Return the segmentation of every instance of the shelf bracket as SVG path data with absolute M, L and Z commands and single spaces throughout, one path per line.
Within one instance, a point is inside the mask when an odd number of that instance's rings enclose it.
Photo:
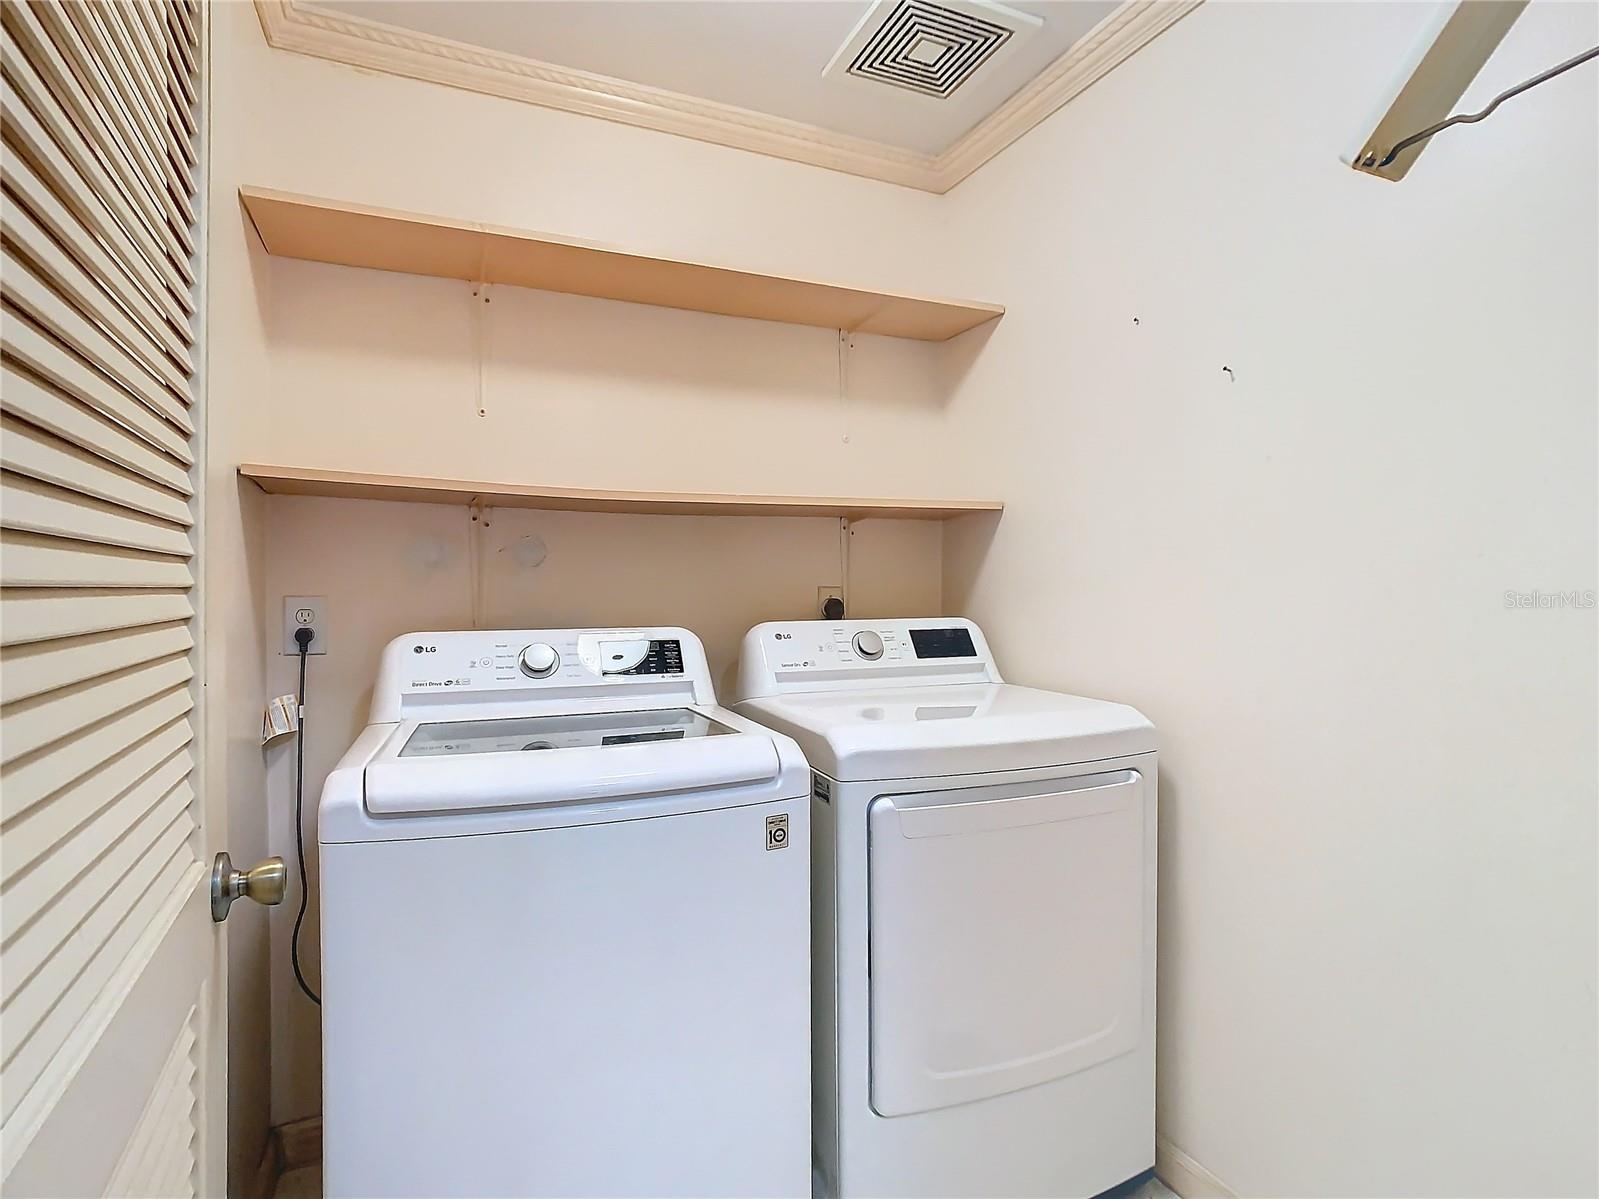
M 850 353 L 854 346 L 853 333 L 841 327 L 838 331 L 837 354 L 837 396 L 840 406 L 841 421 L 843 426 L 841 442 L 847 445 L 851 439 L 849 380 Z
M 846 515 L 839 519 L 840 557 L 840 597 L 845 606 L 845 616 L 849 615 L 850 573 L 851 557 L 850 553 L 853 534 L 850 517 Z
M 487 416 L 486 399 L 486 365 L 489 352 L 489 341 L 487 307 L 491 301 L 489 293 L 490 285 L 481 278 L 482 272 L 480 268 L 479 277 L 473 284 L 471 293 L 473 306 L 472 323 L 476 371 L 475 411 L 480 418 Z

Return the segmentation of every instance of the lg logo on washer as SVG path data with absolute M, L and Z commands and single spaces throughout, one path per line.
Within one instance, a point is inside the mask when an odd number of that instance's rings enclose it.
M 428 653 L 436 653 L 438 648 L 436 645 L 424 645 L 418 644 L 413 647 L 413 652 L 417 654 Z

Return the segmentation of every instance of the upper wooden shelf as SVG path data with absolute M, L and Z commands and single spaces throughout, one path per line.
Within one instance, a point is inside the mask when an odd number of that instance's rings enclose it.
M 243 463 L 238 472 L 271 494 L 337 497 L 463 505 L 478 503 L 491 507 L 518 507 L 550 510 L 677 515 L 809 516 L 941 520 L 974 513 L 1003 511 L 1003 502 L 983 500 L 941 500 L 631 491 L 555 488 L 503 483 L 339 471 Z
M 239 194 L 269 254 L 337 264 L 517 286 L 728 315 L 932 341 L 943 341 L 1004 314 L 1001 305 L 876 291 L 685 260 L 657 257 L 555 235 L 384 209 L 245 186 Z

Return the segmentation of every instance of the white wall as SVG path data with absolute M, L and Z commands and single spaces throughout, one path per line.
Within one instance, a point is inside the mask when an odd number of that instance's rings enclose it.
M 293 661 L 276 655 L 282 595 L 305 592 L 329 597 L 333 651 L 313 662 L 305 821 L 311 840 L 322 776 L 363 722 L 379 649 L 391 637 L 422 627 L 467 627 L 472 623 L 464 509 L 265 497 L 235 488 L 227 473 L 245 461 L 580 486 L 877 495 L 941 493 L 949 361 L 944 348 L 863 336 L 848 356 L 842 396 L 836 333 L 503 288 L 478 310 L 466 284 L 266 258 L 232 196 L 243 183 L 564 233 L 648 250 L 901 289 L 943 292 L 937 268 L 919 249 L 937 238 L 937 197 L 718 147 L 331 64 L 267 48 L 249 5 L 212 5 L 218 154 L 213 175 L 213 404 L 233 410 L 213 427 L 211 573 L 225 576 L 244 628 L 229 628 L 230 721 L 242 731 L 269 696 L 293 690 Z M 748 624 L 812 612 L 816 587 L 840 581 L 836 521 L 614 517 L 498 511 L 486 539 L 483 624 L 684 623 L 701 633 L 723 677 Z M 867 522 L 857 527 L 850 579 L 854 612 L 931 614 L 940 603 L 941 532 L 930 522 Z M 271 913 L 271 1122 L 286 1122 L 318 1111 L 319 1021 L 288 970 L 292 901 Z M 292 765 L 285 750 L 238 741 L 230 798 L 240 830 L 270 827 L 271 852 L 293 856 Z M 542 536 L 550 556 L 536 571 L 515 570 L 497 550 L 522 535 Z M 315 979 L 315 918 L 303 935 Z
M 1361 139 L 1427 15 L 1415 4 L 1207 4 L 950 194 L 953 243 L 969 247 L 968 275 L 945 288 L 994 296 L 1010 306 L 950 408 L 967 491 L 998 493 L 1010 506 L 996 529 L 948 526 L 945 604 L 982 622 L 1012 679 L 1133 702 L 1163 731 L 1159 1118 L 1162 1135 L 1241 1195 L 1592 1195 L 1596 1189 L 1595 906 L 1596 623 L 1594 610 L 1507 610 L 1506 590 L 1595 589 L 1598 70 L 1589 66 L 1507 103 L 1490 121 L 1441 134 L 1400 185 L 1360 176 L 1337 161 Z M 1534 0 L 1465 99 L 1466 108 L 1599 40 L 1596 7 Z

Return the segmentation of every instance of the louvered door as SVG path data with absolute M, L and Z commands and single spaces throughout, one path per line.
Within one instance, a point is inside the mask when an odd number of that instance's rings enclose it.
M 225 1041 L 220 942 L 208 912 L 209 811 L 196 794 L 197 473 L 202 16 L 198 0 L 7 0 L 3 4 L 3 213 L 0 217 L 3 369 L 0 411 L 0 1019 L 0 1189 L 8 1195 L 186 1195 L 221 1191 L 220 1050 Z

